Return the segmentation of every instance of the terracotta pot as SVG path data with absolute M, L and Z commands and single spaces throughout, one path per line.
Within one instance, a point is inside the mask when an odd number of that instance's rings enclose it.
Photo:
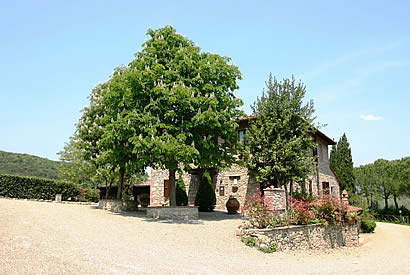
M 355 224 L 355 218 L 353 217 L 345 217 L 345 222 L 350 225 L 351 225 Z
M 240 203 L 239 202 L 236 198 L 232 197 L 230 197 L 226 203 L 226 207 L 228 211 L 229 214 L 236 214 L 240 207 Z

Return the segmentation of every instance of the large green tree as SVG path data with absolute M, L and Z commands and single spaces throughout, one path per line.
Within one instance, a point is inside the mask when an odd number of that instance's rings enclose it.
M 75 135 L 70 137 L 70 141 L 64 145 L 64 150 L 58 153 L 62 162 L 62 164 L 58 170 L 59 179 L 75 183 L 83 186 L 85 185 L 94 186 L 98 183 L 95 180 L 96 170 L 96 166 L 88 161 L 85 161 L 78 137 Z
M 332 149 L 330 155 L 330 165 L 333 169 L 338 177 L 339 177 L 341 181 L 340 192 L 346 189 L 350 193 L 356 193 L 354 173 L 353 170 L 353 163 L 350 145 L 345 134 L 339 139 L 339 140 L 336 146 L 332 146 Z
M 309 152 L 309 148 L 313 150 L 315 144 L 311 134 L 314 133 L 313 120 L 314 107 L 312 100 L 304 105 L 303 100 L 306 92 L 306 88 L 301 82 L 297 83 L 293 77 L 280 82 L 270 76 L 266 83 L 267 89 L 252 107 L 255 119 L 250 120 L 246 141 L 247 167 L 256 174 L 256 179 L 259 183 L 262 189 L 271 186 L 281 187 L 294 182 L 304 182 L 308 175 L 312 170 L 314 159 Z M 287 188 L 285 187 L 286 195 L 288 199 Z
M 150 164 L 155 168 L 168 169 L 169 175 L 170 205 L 174 206 L 176 202 L 175 195 L 175 172 L 182 168 L 187 171 L 197 168 L 201 169 L 226 167 L 231 164 L 237 140 L 237 135 L 236 131 L 237 123 L 233 118 L 241 114 L 238 108 L 243 102 L 232 93 L 238 88 L 237 81 L 241 76 L 237 67 L 229 64 L 230 58 L 201 51 L 192 41 L 179 34 L 170 25 L 157 30 L 148 30 L 149 40 L 143 44 L 143 49 L 136 54 L 136 58 L 129 64 L 128 87 L 133 95 L 132 106 L 143 106 L 143 112 L 136 112 L 131 121 L 131 125 L 142 125 L 143 132 L 129 139 L 134 147 L 134 153 L 138 153 L 142 147 L 149 148 L 150 156 Z

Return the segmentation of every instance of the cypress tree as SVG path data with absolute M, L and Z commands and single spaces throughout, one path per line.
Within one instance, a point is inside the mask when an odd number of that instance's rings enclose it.
M 353 164 L 351 150 L 349 143 L 345 134 L 343 134 L 336 146 L 332 146 L 332 150 L 330 156 L 330 165 L 333 169 L 342 182 L 340 188 L 340 193 L 345 189 L 350 193 L 355 193 L 355 178 L 353 172 Z
M 216 203 L 216 197 L 209 172 L 210 171 L 206 171 L 203 175 L 201 179 L 201 180 L 195 200 L 195 206 L 199 206 L 199 211 L 203 211 L 204 212 L 209 211 L 213 211 L 214 207 Z
M 184 182 L 182 177 L 180 176 L 177 181 L 176 188 L 176 202 L 177 206 L 184 206 L 188 205 L 188 199 Z

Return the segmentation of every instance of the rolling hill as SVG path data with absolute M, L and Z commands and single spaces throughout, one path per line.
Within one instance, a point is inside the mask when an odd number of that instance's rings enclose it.
M 60 162 L 47 159 L 32 155 L 15 153 L 0 151 L 0 174 L 4 174 L 26 176 L 30 176 L 53 179 L 58 179 L 58 167 L 61 165 Z

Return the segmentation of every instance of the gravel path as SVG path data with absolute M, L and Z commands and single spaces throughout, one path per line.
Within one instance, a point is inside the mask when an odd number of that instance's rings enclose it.
M 120 215 L 97 209 L 91 206 L 63 204 L 18 200 L 0 199 L 0 274 L 191 274 L 329 274 L 344 273 L 367 274 L 410 274 L 410 227 L 378 222 L 376 234 L 362 234 L 364 244 L 359 248 L 347 248 L 323 251 L 316 251 L 264 254 L 255 249 L 246 247 L 235 235 L 235 229 L 241 222 L 240 217 L 221 213 L 206 213 L 201 215 L 201 220 L 190 223 L 174 223 L 146 219 L 142 214 Z

